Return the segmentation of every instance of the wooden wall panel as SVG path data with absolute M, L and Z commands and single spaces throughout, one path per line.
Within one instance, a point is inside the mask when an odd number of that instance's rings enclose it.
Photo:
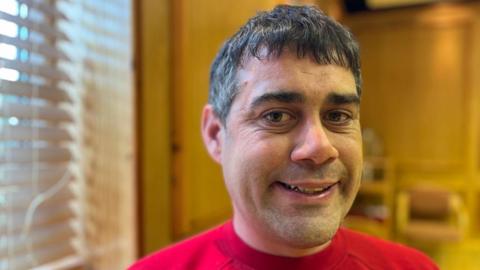
M 473 176 L 476 186 L 475 192 L 471 192 L 472 209 L 470 210 L 473 215 L 473 226 L 472 231 L 480 238 L 480 16 L 477 16 L 473 27 L 474 34 L 472 37 L 472 41 L 471 45 L 472 51 L 470 65 L 472 71 L 471 74 L 471 83 L 473 90 L 473 95 L 470 102 L 472 103 L 473 113 L 477 117 L 472 121 L 476 128 L 472 132 L 472 151 L 471 155 L 472 161 L 472 167 L 475 168 Z M 480 4 L 475 7 L 476 14 L 480 14 Z
M 446 9 L 426 8 L 385 12 L 372 16 L 361 15 L 348 21 L 361 44 L 364 80 L 364 92 L 362 108 L 362 122 L 364 127 L 374 128 L 384 141 L 386 155 L 394 158 L 400 171 L 413 172 L 411 171 L 439 173 L 466 171 L 472 141 L 467 139 L 471 130 L 472 115 L 470 101 L 473 90 L 470 79 L 471 38 L 474 34 L 472 25 L 474 21 L 470 10 L 454 8 L 450 10 Z M 450 16 L 451 12 L 456 12 L 457 16 Z
M 136 10 L 136 43 L 137 81 L 138 97 L 137 101 L 139 146 L 139 166 L 138 170 L 139 182 L 139 223 L 140 255 L 144 255 L 170 243 L 171 239 L 171 210 L 170 195 L 171 171 L 170 106 L 170 31 L 169 27 L 170 9 L 170 4 L 168 0 L 143 0 L 141 1 L 134 1 Z
M 358 34 L 360 40 L 379 37 L 384 40 L 375 44 L 382 49 L 365 46 L 363 50 L 364 59 L 381 58 L 377 61 L 364 61 L 365 91 L 362 115 L 364 125 L 375 128 L 385 140 L 386 153 L 395 156 L 400 163 L 409 163 L 413 160 L 433 160 L 439 162 L 457 162 L 462 160 L 464 147 L 462 138 L 465 122 L 464 114 L 461 109 L 465 101 L 462 84 L 462 77 L 465 72 L 464 63 L 461 62 L 466 31 L 454 29 L 437 29 L 425 27 L 424 29 L 395 29 L 375 31 Z M 370 78 L 375 78 L 377 87 L 370 85 Z M 372 64 L 376 66 L 373 73 L 369 68 Z M 454 42 L 446 43 L 441 39 L 450 39 Z

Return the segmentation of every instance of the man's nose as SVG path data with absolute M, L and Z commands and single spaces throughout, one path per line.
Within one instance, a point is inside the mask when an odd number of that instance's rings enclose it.
M 301 132 L 301 134 L 297 141 L 296 145 L 291 153 L 291 160 L 295 162 L 308 163 L 306 164 L 317 165 L 322 164 L 338 158 L 339 154 L 338 150 L 335 148 L 327 134 L 325 128 L 321 123 L 307 124 Z

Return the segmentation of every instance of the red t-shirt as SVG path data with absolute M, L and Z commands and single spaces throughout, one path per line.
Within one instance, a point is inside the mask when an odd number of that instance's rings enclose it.
M 184 269 L 188 270 L 197 269 L 207 270 L 222 269 L 228 270 L 233 269 L 239 270 L 264 269 L 345 269 L 349 270 L 364 269 L 376 269 L 380 270 L 391 269 L 439 269 L 427 256 L 420 252 L 402 245 L 382 240 L 343 228 L 339 229 L 330 245 L 319 253 L 303 257 L 296 258 L 277 256 L 258 251 L 245 244 L 234 232 L 232 222 L 230 221 L 223 225 L 166 248 L 144 258 L 132 265 L 128 270 Z

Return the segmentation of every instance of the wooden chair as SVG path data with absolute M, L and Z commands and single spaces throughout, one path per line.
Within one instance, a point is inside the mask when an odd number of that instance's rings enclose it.
M 399 238 L 407 241 L 426 242 L 457 242 L 462 240 L 467 231 L 468 221 L 468 216 L 461 197 L 456 193 L 443 188 L 430 186 L 418 186 L 398 193 L 397 198 L 397 207 L 396 216 L 397 234 Z

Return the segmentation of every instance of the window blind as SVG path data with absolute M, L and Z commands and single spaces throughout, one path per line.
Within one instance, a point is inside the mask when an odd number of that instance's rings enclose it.
M 103 1 L 85 0 L 0 0 L 0 269 L 69 269 L 77 267 L 92 269 L 123 269 L 135 259 L 134 138 L 132 47 L 131 14 L 130 0 L 107 0 Z
M 136 259 L 135 248 L 136 244 L 135 233 L 135 200 L 134 169 L 135 162 L 134 149 L 135 141 L 133 76 L 132 57 L 132 31 L 131 4 L 130 0 L 110 0 L 106 1 L 82 0 L 79 13 L 75 20 L 81 30 L 76 37 L 83 48 L 81 80 L 84 90 L 83 100 L 85 105 L 82 120 L 84 127 L 84 135 L 82 143 L 85 156 L 83 170 L 85 174 L 84 199 L 84 217 L 86 254 L 91 269 L 124 269 Z
M 57 1 L 13 0 L 2 0 L 0 4 L 0 269 L 28 269 L 77 254 L 73 243 L 77 235 L 75 227 L 78 222 L 78 204 L 71 185 L 79 180 L 79 164 L 77 155 L 79 143 L 77 134 L 78 120 L 74 113 L 79 105 L 68 87 L 72 82 L 71 77 L 61 68 L 61 64 L 72 61 L 60 48 L 58 44 L 70 41 L 66 34 L 58 27 L 59 21 L 68 21 L 65 15 L 58 9 Z

